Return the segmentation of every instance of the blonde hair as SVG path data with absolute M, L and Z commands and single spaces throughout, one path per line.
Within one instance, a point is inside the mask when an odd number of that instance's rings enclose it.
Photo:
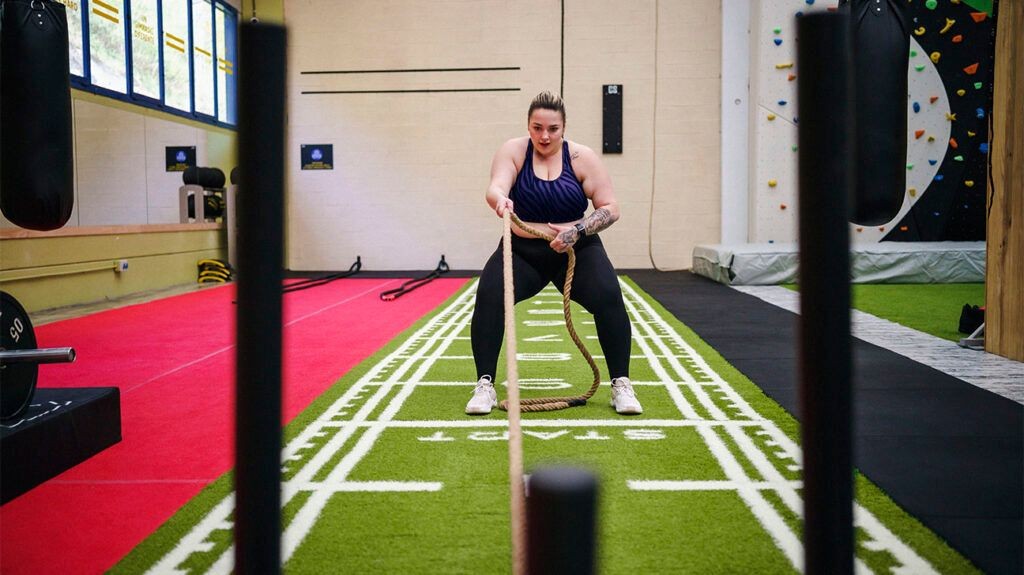
M 531 103 L 528 112 L 528 119 L 536 109 L 546 109 L 558 112 L 560 113 L 564 124 L 566 120 L 566 115 L 564 103 L 560 96 L 549 91 L 543 91 L 536 96 Z

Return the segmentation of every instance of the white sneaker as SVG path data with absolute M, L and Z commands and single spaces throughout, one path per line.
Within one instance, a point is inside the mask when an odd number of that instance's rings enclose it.
M 616 412 L 620 414 L 641 414 L 643 410 L 635 394 L 630 381 L 628 377 L 621 377 L 612 380 L 611 387 L 611 403 L 615 408 Z
M 497 398 L 495 389 L 490 376 L 486 375 L 480 378 L 473 392 L 473 395 L 467 404 L 465 410 L 465 414 L 478 415 L 489 414 L 493 407 L 497 407 Z

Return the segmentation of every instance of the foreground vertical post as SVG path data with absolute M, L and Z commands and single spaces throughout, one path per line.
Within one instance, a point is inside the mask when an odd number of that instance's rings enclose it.
M 851 156 L 853 117 L 850 28 L 847 14 L 819 12 L 798 17 L 799 185 L 799 221 L 801 314 L 799 327 L 801 376 L 799 391 L 803 449 L 805 572 L 811 574 L 853 574 L 851 375 L 849 257 L 849 196 L 854 188 Z
M 285 76 L 285 30 L 277 25 L 243 24 L 240 39 L 238 93 L 238 157 L 239 161 L 238 256 L 236 376 L 235 547 L 235 573 L 279 573 L 281 561 L 281 530 L 280 491 L 282 337 L 281 285 L 283 276 L 283 180 Z
M 562 467 L 552 467 L 537 470 L 530 476 L 527 501 L 527 572 L 531 575 L 589 575 L 596 572 L 595 556 L 597 489 L 597 481 L 593 474 L 581 469 Z

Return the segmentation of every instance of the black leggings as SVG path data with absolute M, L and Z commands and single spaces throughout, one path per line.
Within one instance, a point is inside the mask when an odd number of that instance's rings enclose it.
M 625 308 L 617 277 L 598 235 L 584 237 L 574 246 L 576 262 L 570 298 L 593 314 L 601 347 L 604 353 L 611 378 L 628 377 L 631 346 L 631 327 Z M 486 263 L 478 285 L 471 329 L 472 346 L 478 378 L 484 375 L 494 376 L 504 333 L 503 258 L 501 241 L 498 247 Z M 538 294 L 551 281 L 561 293 L 564 285 L 568 256 L 554 251 L 545 239 L 528 239 L 512 235 L 512 248 L 514 296 L 517 304 Z

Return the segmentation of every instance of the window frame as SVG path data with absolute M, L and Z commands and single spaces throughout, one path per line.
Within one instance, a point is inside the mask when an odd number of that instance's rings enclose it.
M 70 83 L 72 88 L 101 96 L 155 110 L 201 123 L 232 130 L 236 129 L 236 124 L 219 120 L 219 95 L 221 90 L 225 90 L 229 98 L 237 92 L 236 80 L 221 85 L 218 73 L 218 58 L 222 57 L 217 48 L 216 11 L 219 7 L 234 19 L 225 18 L 225 27 L 233 23 L 236 29 L 234 35 L 237 39 L 240 22 L 239 11 L 224 0 L 209 0 L 213 60 L 214 115 L 195 112 L 195 70 L 194 61 L 192 0 L 186 0 L 189 45 L 193 48 L 188 53 L 190 83 L 189 98 L 192 111 L 188 112 L 166 105 L 166 90 L 164 69 L 163 0 L 156 0 L 156 33 L 158 40 L 159 82 L 159 100 L 134 92 L 133 47 L 131 0 L 124 0 L 123 30 L 125 39 L 126 93 L 120 93 L 91 83 L 91 56 L 88 20 L 92 1 L 81 0 L 83 76 L 70 73 Z M 239 63 L 233 62 L 236 75 Z

